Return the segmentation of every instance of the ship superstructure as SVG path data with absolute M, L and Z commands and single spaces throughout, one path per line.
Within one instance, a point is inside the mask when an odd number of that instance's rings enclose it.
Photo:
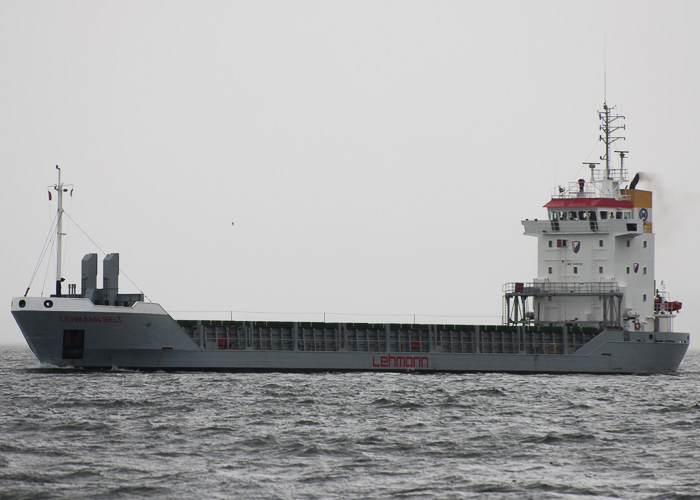
M 562 324 L 618 328 L 640 331 L 671 331 L 673 318 L 682 305 L 678 302 L 668 302 L 657 287 L 654 276 L 654 246 L 652 193 L 637 188 L 638 174 L 630 184 L 624 163 L 628 153 L 619 149 L 619 168 L 612 168 L 611 146 L 621 138 L 615 134 L 625 127 L 619 123 L 624 119 L 605 104 L 599 115 L 601 120 L 601 139 L 605 144 L 605 153 L 601 158 L 602 163 L 587 163 L 591 173 L 588 179 L 581 178 L 555 193 L 547 204 L 547 220 L 523 220 L 525 234 L 538 238 L 538 277 L 530 284 L 511 283 L 506 287 L 507 321 L 513 324 L 558 325 Z
M 672 320 L 682 303 L 668 301 L 654 280 L 654 238 L 652 222 L 652 193 L 637 188 L 638 176 L 629 183 L 624 163 L 627 151 L 619 151 L 619 168 L 611 167 L 611 149 L 624 120 L 605 104 L 600 116 L 605 150 L 601 163 L 589 163 L 590 176 L 558 190 L 546 205 L 547 218 L 523 221 L 524 234 L 538 238 L 538 272 L 534 281 L 510 283 L 504 287 L 503 325 L 424 324 L 174 320 L 160 305 L 144 301 L 143 293 L 119 294 L 119 254 L 108 254 L 103 261 L 102 288 L 98 288 L 98 255 L 86 254 L 81 267 L 81 287 L 69 285 L 67 294 L 62 291 L 61 247 L 64 185 L 60 181 L 53 188 L 58 193 L 56 293 L 48 297 L 14 297 L 11 310 L 31 349 L 43 364 L 95 368 L 258 370 L 477 371 L 609 373 L 654 373 L 676 371 L 688 348 L 689 334 L 672 331 Z

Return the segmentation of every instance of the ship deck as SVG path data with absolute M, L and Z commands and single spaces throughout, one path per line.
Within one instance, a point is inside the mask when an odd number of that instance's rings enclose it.
M 596 337 L 600 330 L 596 328 L 569 326 L 540 326 L 536 327 L 495 325 L 437 325 L 350 323 L 240 321 L 190 320 L 179 320 L 178 323 L 194 342 L 203 349 L 211 350 L 304 351 L 324 351 L 420 353 L 437 352 L 471 354 L 477 353 L 494 354 L 572 354 Z

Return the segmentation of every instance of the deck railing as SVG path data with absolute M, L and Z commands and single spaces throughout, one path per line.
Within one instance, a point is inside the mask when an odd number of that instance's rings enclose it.
M 566 282 L 546 282 L 542 282 L 520 283 L 521 282 L 506 283 L 503 287 L 504 294 L 520 294 L 529 296 L 540 295 L 604 295 L 617 294 L 621 293 L 619 284 L 615 282 L 582 282 L 578 283 Z

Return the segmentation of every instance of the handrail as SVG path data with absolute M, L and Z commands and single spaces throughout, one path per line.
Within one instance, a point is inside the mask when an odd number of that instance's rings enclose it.
M 527 283 L 514 282 L 504 284 L 503 288 L 503 292 L 507 294 L 538 295 L 574 294 L 593 295 L 621 294 L 619 283 L 605 282 L 582 282 L 578 283 L 562 282 L 533 282 Z

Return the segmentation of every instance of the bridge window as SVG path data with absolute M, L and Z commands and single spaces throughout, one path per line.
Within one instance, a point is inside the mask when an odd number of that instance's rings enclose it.
M 573 220 L 578 220 L 578 216 L 576 211 L 570 211 L 569 214 L 569 220 L 575 221 Z
M 600 214 L 600 219 L 603 220 L 607 220 L 608 218 L 608 212 L 606 211 L 601 211 Z
M 624 219 L 631 219 L 631 212 L 627 211 L 625 211 L 624 214 Z
M 622 211 L 616 211 L 615 214 L 615 219 L 622 219 Z

